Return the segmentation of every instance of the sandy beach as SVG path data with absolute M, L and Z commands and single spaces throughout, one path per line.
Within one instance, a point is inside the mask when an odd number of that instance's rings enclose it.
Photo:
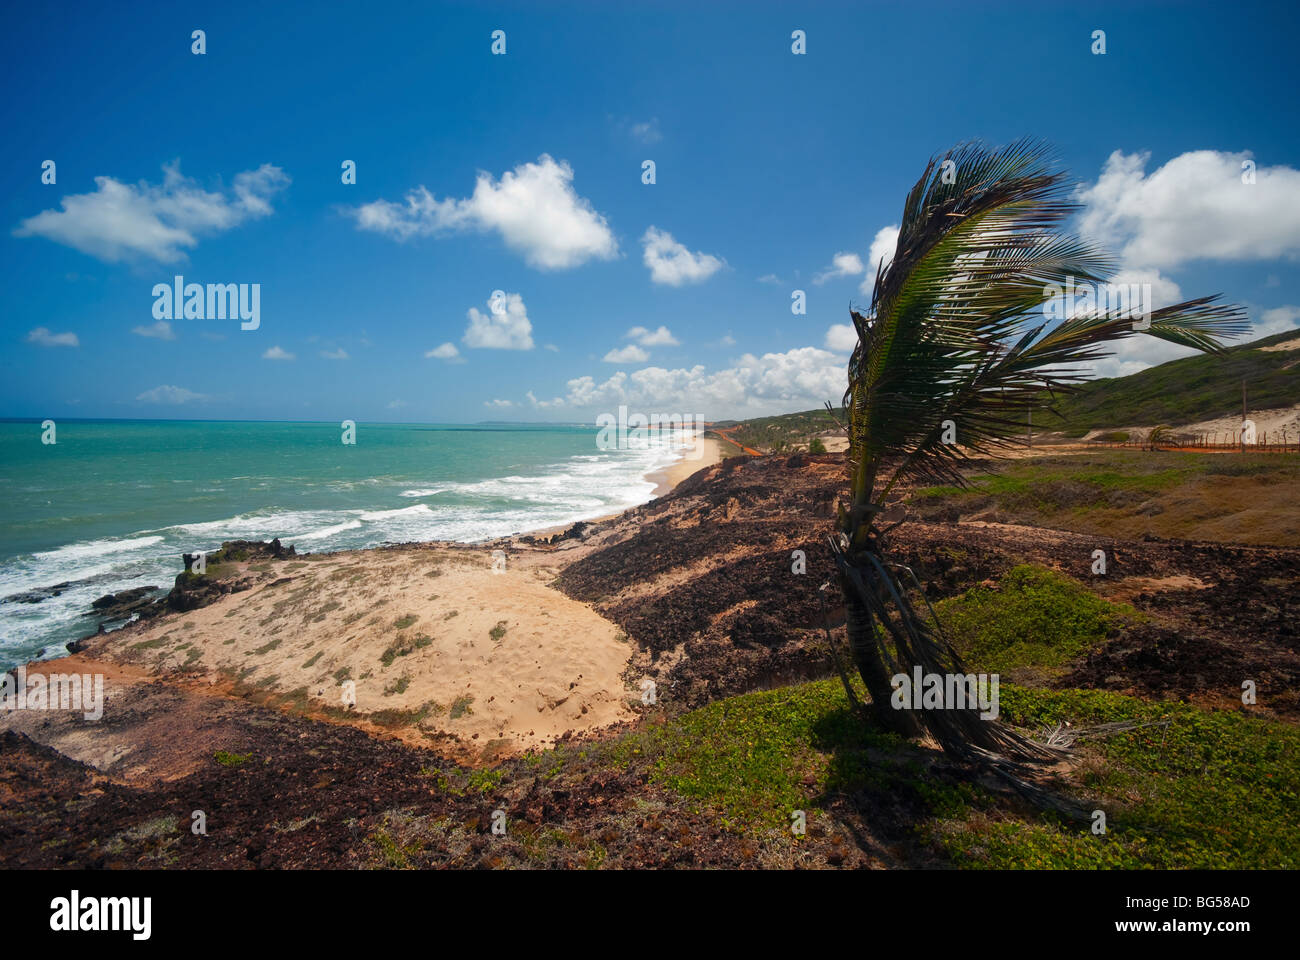
M 510 755 L 627 721 L 641 692 L 625 678 L 634 649 L 618 625 L 552 586 L 559 568 L 545 553 L 518 554 L 508 539 L 477 545 L 435 543 L 302 555 L 269 565 L 258 560 L 222 564 L 221 575 L 239 588 L 198 609 L 163 614 L 87 640 L 74 657 L 41 662 L 38 671 L 58 670 L 74 660 L 82 672 L 101 663 L 110 699 L 121 697 L 159 678 L 370 731 L 476 758 Z M 647 476 L 661 497 L 685 478 L 720 461 L 719 443 L 702 438 L 685 458 Z M 104 745 L 71 738 L 62 747 L 91 763 Z M 6 717 L 5 727 L 23 729 L 29 716 Z M 504 548 L 505 564 L 494 564 L 494 551 Z
M 717 464 L 722 458 L 721 444 L 716 440 L 704 437 L 696 437 L 694 447 L 688 449 L 684 458 L 662 470 L 656 471 L 646 475 L 646 479 L 657 484 L 653 495 L 656 497 L 664 495 L 685 479 L 700 470 Z

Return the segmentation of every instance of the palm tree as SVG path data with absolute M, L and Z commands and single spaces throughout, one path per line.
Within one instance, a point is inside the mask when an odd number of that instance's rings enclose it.
M 981 719 L 976 709 L 893 709 L 891 677 L 899 673 L 967 674 L 967 670 L 933 618 L 919 615 L 912 599 L 923 594 L 911 570 L 889 561 L 881 514 L 887 499 L 902 480 L 964 485 L 960 466 L 972 456 L 990 456 L 1021 441 L 1027 416 L 1085 377 L 1069 366 L 1108 355 L 1103 345 L 1138 334 L 1132 312 L 1110 307 L 1049 321 L 1046 308 L 1055 295 L 1051 285 L 1103 284 L 1114 268 L 1104 253 L 1060 228 L 1076 211 L 1064 173 L 1056 172 L 1043 143 L 1022 140 L 1000 149 L 965 143 L 931 160 L 906 199 L 894 260 L 878 270 L 868 312 L 849 311 L 859 339 L 848 365 L 847 414 L 851 492 L 847 509 L 842 504 L 831 544 L 847 609 L 847 630 L 852 663 L 871 697 L 874 717 L 886 728 L 908 736 L 928 731 L 950 756 L 989 763 L 1005 773 L 1022 763 L 1058 756 L 1051 748 L 1027 740 L 999 722 Z M 1143 334 L 1206 351 L 1221 350 L 1219 339 L 1244 332 L 1248 324 L 1240 307 L 1217 304 L 1217 296 L 1192 300 L 1151 312 Z M 842 663 L 838 666 L 852 704 L 861 710 Z

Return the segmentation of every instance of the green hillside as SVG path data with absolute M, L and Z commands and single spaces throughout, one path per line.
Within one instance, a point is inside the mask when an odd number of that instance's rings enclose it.
M 1173 426 L 1241 413 L 1242 381 L 1246 381 L 1247 403 L 1252 410 L 1290 406 L 1300 402 L 1300 350 L 1265 351 L 1258 348 L 1300 338 L 1300 330 L 1292 330 L 1227 349 L 1223 354 L 1201 354 L 1169 362 L 1122 378 L 1106 378 L 1088 382 L 1077 392 L 1057 399 L 1054 414 L 1035 415 L 1036 429 L 1060 430 L 1073 437 L 1095 428 L 1167 424 Z M 810 438 L 836 430 L 836 424 L 825 408 L 743 421 L 719 421 L 715 427 L 736 429 L 729 434 L 737 441 L 766 453 L 802 448 Z M 843 423 L 843 410 L 836 412 Z
M 719 421 L 713 426 L 722 428 L 737 427 L 730 435 L 739 442 L 765 453 L 786 451 L 805 445 L 811 437 L 822 435 L 836 430 L 838 426 L 835 420 L 825 408 L 743 421 Z M 836 412 L 843 423 L 845 414 L 841 410 Z
M 1125 377 L 1098 379 L 1055 404 L 1059 418 L 1045 417 L 1044 425 L 1077 437 L 1094 428 L 1166 424 L 1174 426 L 1241 413 L 1242 384 L 1245 380 L 1248 407 L 1255 410 L 1300 404 L 1300 350 L 1266 351 L 1257 348 L 1299 338 L 1300 331 L 1293 330 L 1238 346 L 1216 355 L 1201 354 L 1172 361 Z

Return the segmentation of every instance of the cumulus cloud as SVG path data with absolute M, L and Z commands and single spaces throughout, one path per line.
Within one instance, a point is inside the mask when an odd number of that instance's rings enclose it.
M 152 389 L 138 394 L 136 400 L 140 402 L 159 404 L 178 405 L 190 402 L 200 402 L 209 399 L 206 395 L 194 392 L 187 389 L 172 385 L 161 385 Z
M 442 344 L 426 352 L 424 357 L 443 360 L 449 362 L 464 362 L 457 347 L 449 341 Z
M 851 353 L 857 345 L 858 339 L 856 330 L 852 324 L 836 324 L 828 328 L 825 337 L 825 345 L 827 349 L 842 353 Z
M 1201 150 L 1178 155 L 1148 175 L 1145 170 L 1150 154 L 1111 153 L 1097 182 L 1081 188 L 1077 197 L 1086 205 L 1080 221 L 1081 230 L 1119 254 L 1126 265 L 1168 269 L 1199 258 L 1232 261 L 1285 258 L 1294 259 L 1300 254 L 1300 171 L 1286 166 L 1257 167 L 1254 184 L 1242 183 L 1243 165 L 1253 154 Z
M 334 350 L 322 350 L 319 355 L 323 358 L 333 360 L 345 360 L 350 359 L 350 355 L 342 348 L 338 348 Z
M 1084 205 L 1079 224 L 1080 231 L 1119 256 L 1120 270 L 1111 280 L 1115 283 L 1151 283 L 1152 307 L 1159 308 L 1185 299 L 1179 284 L 1162 273 L 1196 261 L 1213 260 L 1238 262 L 1256 259 L 1295 259 L 1300 253 L 1300 171 L 1285 166 L 1257 167 L 1254 184 L 1242 182 L 1242 164 L 1251 160 L 1251 154 L 1202 150 L 1183 153 L 1148 174 L 1149 154 L 1111 153 L 1096 182 L 1079 188 L 1077 199 Z M 1114 356 L 1087 365 L 1084 369 L 1101 376 L 1122 376 L 1196 352 L 1147 336 L 1136 336 L 1113 345 Z M 1252 331 L 1255 338 L 1285 329 L 1283 314 L 1265 315 Z
M 566 406 L 599 412 L 613 410 L 621 403 L 645 412 L 702 413 L 714 418 L 763 415 L 820 406 L 825 401 L 839 402 L 846 386 L 846 373 L 843 358 L 813 346 L 757 356 L 746 354 L 732 367 L 710 372 L 702 365 L 671 370 L 659 367 L 646 367 L 629 374 L 621 370 L 600 383 L 589 375 L 567 381 Z
M 897 224 L 884 227 L 877 231 L 870 246 L 866 262 L 856 253 L 851 251 L 839 252 L 835 254 L 829 267 L 814 276 L 813 282 L 820 285 L 830 280 L 845 277 L 862 277 L 859 291 L 869 295 L 873 289 L 878 269 L 883 261 L 887 265 L 892 259 L 895 253 L 900 232 Z
M 55 334 L 45 327 L 37 327 L 28 332 L 26 342 L 48 347 L 57 347 L 62 346 L 79 347 L 79 339 L 75 333 L 69 332 Z
M 480 171 L 471 197 L 438 199 L 422 185 L 408 193 L 403 204 L 380 199 L 349 211 L 360 229 L 381 233 L 399 240 L 463 230 L 496 231 L 510 248 L 522 254 L 529 265 L 544 270 L 573 268 L 594 258 L 608 260 L 618 255 L 618 245 L 604 217 L 573 189 L 573 167 L 544 153 L 535 163 L 523 163 L 495 180 L 491 174 Z
M 170 323 L 165 320 L 160 320 L 154 324 L 146 326 L 137 326 L 132 329 L 132 333 L 140 336 L 165 340 L 175 340 L 175 334 Z
M 610 350 L 603 358 L 603 362 L 614 363 L 623 363 L 628 364 L 646 362 L 649 358 L 649 354 L 644 350 L 634 344 L 630 344 L 623 348 Z
M 780 283 L 779 277 L 774 274 L 770 273 L 759 277 L 757 282 L 776 285 Z
M 873 290 L 878 271 L 882 263 L 886 266 L 894 258 L 901 230 L 898 224 L 882 227 L 876 234 L 870 246 L 864 278 L 859 290 L 865 294 L 870 294 Z
M 643 347 L 660 346 L 672 346 L 679 345 L 679 342 L 666 327 L 661 325 L 654 332 L 640 325 L 629 329 L 625 335 L 625 339 L 631 339 Z
M 488 301 L 489 312 L 485 314 L 476 308 L 470 308 L 468 312 L 469 324 L 463 337 L 463 343 L 472 348 L 531 350 L 534 346 L 531 323 L 527 315 L 525 305 L 520 294 L 495 291 Z
M 107 176 L 95 177 L 97 189 L 90 193 L 64 196 L 59 210 L 47 210 L 23 221 L 13 232 L 17 237 L 41 236 L 107 262 L 151 260 L 167 263 L 185 259 L 185 250 L 196 246 L 200 236 L 229 230 L 247 220 L 272 214 L 270 198 L 289 184 L 290 178 L 279 168 L 269 164 L 236 175 L 232 191 L 208 191 L 181 174 L 178 162 L 164 166 L 163 184 L 126 184 Z
M 641 238 L 644 246 L 643 260 L 651 273 L 653 283 L 677 286 L 703 282 L 723 267 L 723 261 L 717 257 L 699 252 L 692 254 L 686 246 L 676 241 L 670 233 L 658 230 L 652 224 Z
M 814 276 L 814 283 L 819 285 L 824 283 L 828 280 L 846 276 L 856 276 L 864 273 L 865 267 L 859 255 L 852 252 L 839 252 L 834 255 L 831 266 L 824 271 Z
M 262 359 L 275 360 L 292 360 L 296 359 L 295 354 L 289 352 L 276 345 L 266 350 L 262 355 Z
M 485 406 L 500 408 L 508 408 L 514 405 L 512 401 L 504 399 L 493 399 L 483 402 Z
M 527 391 L 526 397 L 532 407 L 539 409 L 547 409 L 563 407 L 565 402 L 563 398 L 557 397 L 550 400 L 540 400 L 536 398 L 532 391 Z
M 1300 306 L 1290 305 L 1285 305 L 1263 311 L 1259 321 L 1254 324 L 1251 339 L 1256 339 L 1269 336 L 1293 329 L 1300 325 Z

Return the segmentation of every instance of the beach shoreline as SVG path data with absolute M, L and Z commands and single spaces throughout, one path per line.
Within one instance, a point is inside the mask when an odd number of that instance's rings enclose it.
M 656 485 L 651 496 L 652 500 L 667 494 L 683 481 L 698 471 L 717 464 L 723 459 L 722 444 L 713 438 L 698 437 L 696 441 L 701 455 L 693 457 L 683 457 L 673 463 L 645 474 L 644 479 Z M 627 510 L 620 510 L 589 519 L 535 529 L 519 531 L 515 534 L 542 537 L 563 533 L 577 522 L 596 524 L 612 520 L 622 515 Z

